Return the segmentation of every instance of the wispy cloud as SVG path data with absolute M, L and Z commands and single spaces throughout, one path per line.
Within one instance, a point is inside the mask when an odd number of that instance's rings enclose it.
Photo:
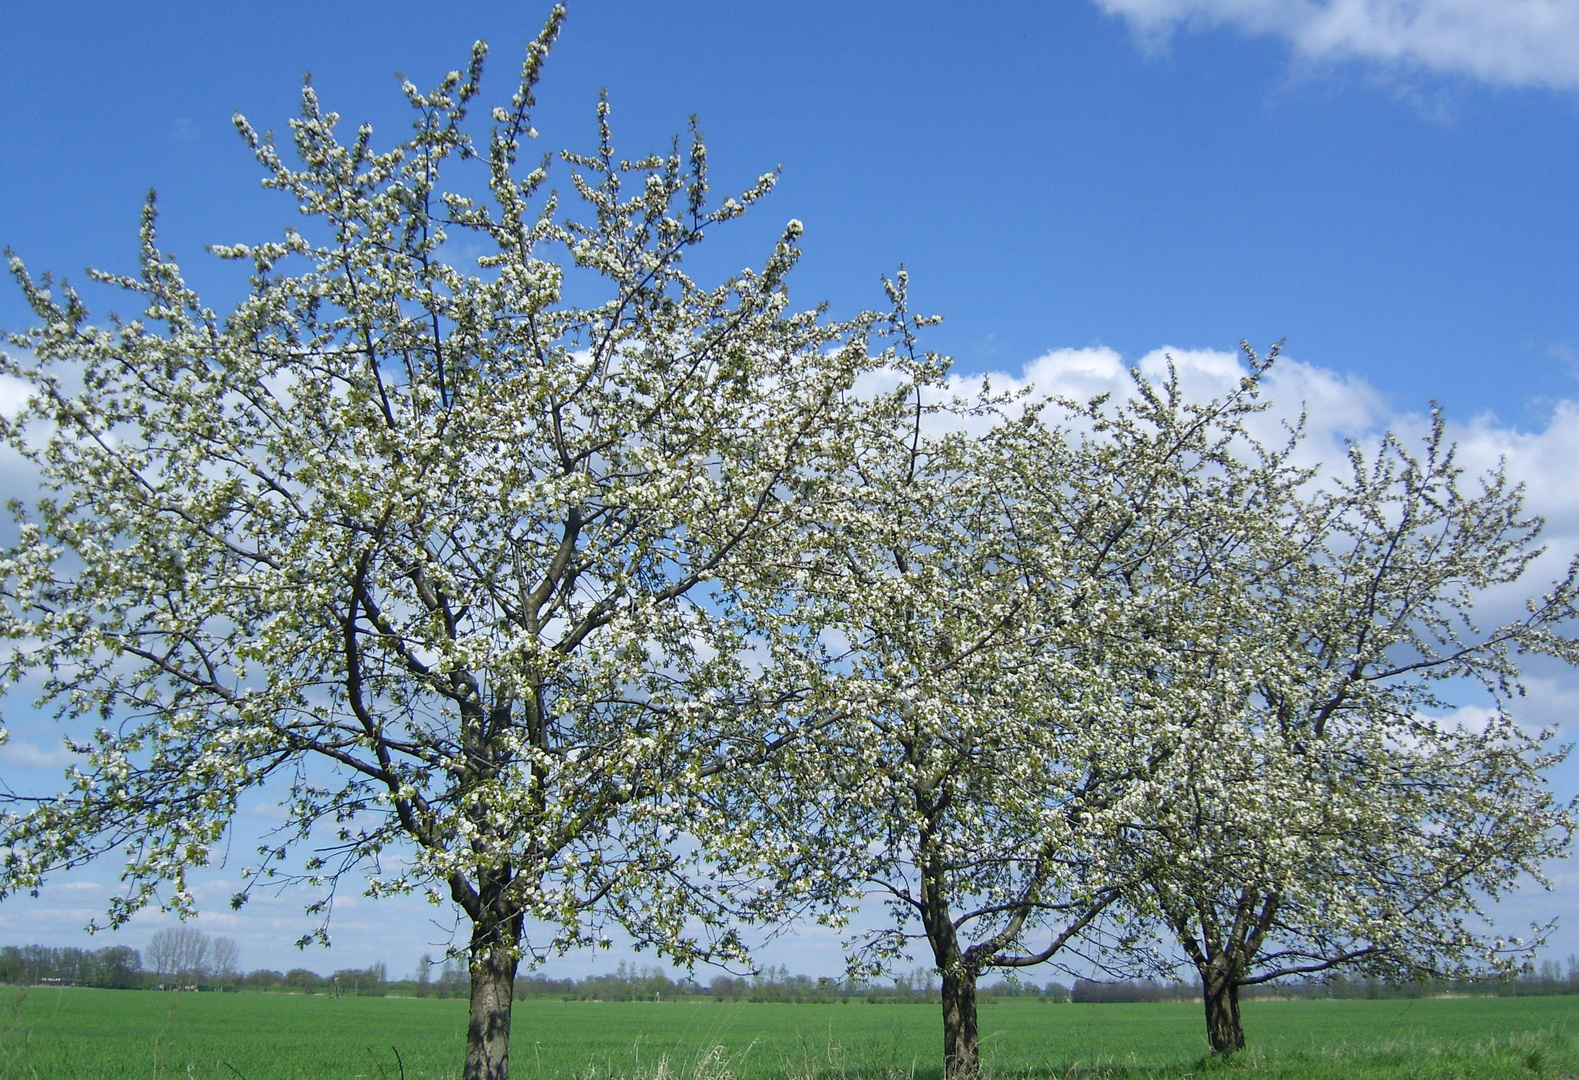
M 25 740 L 12 740 L 0 746 L 0 764 L 21 768 L 62 768 L 71 763 L 76 758 L 63 746 L 58 746 L 46 748 Z
M 179 143 L 191 143 L 199 138 L 201 131 L 197 124 L 189 117 L 181 116 L 172 121 L 167 129 L 167 135 L 173 141 Z
M 1301 58 L 1318 62 L 1360 61 L 1392 68 L 1471 78 L 1494 86 L 1579 89 L 1579 4 L 1571 0 L 1093 0 L 1103 10 L 1126 19 L 1144 43 L 1159 47 L 1179 28 L 1228 27 L 1250 36 L 1269 36 L 1284 39 Z

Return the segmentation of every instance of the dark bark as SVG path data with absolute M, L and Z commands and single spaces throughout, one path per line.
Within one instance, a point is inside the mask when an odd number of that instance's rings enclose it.
M 1212 1052 L 1218 1055 L 1230 1055 L 1243 1049 L 1245 1045 L 1238 998 L 1240 984 L 1234 973 L 1218 965 L 1211 965 L 1203 973 L 1203 993 L 1208 1037 Z
M 1158 895 L 1173 931 L 1201 977 L 1208 1039 L 1213 1054 L 1227 1056 L 1244 1049 L 1245 1041 L 1238 998 L 1240 988 L 1250 982 L 1261 982 L 1276 975 L 1251 975 L 1258 955 L 1275 922 L 1281 903 L 1281 894 L 1247 888 L 1240 890 L 1231 919 L 1219 919 L 1208 897 L 1196 897 L 1192 909 L 1164 895 Z
M 920 915 L 938 972 L 942 975 L 942 1008 L 944 1027 L 945 1080 L 976 1080 L 979 1075 L 979 1046 L 976 987 L 979 971 L 969 961 L 960 948 L 956 927 L 950 917 L 946 875 L 934 840 L 936 821 L 946 803 L 946 798 L 932 802 L 927 794 L 918 792 L 918 805 L 926 816 L 920 846 L 924 854 L 921 860 Z
M 977 972 L 962 967 L 957 973 L 943 973 L 941 994 L 944 1028 L 945 1071 L 946 1080 L 976 1080 L 980 1073 L 978 1019 L 976 994 Z
M 485 919 L 474 924 L 470 953 L 470 1005 L 466 1053 L 463 1080 L 508 1080 L 511 1009 L 515 977 L 519 961 L 513 950 L 519 938 L 521 920 L 518 916 L 497 920 Z

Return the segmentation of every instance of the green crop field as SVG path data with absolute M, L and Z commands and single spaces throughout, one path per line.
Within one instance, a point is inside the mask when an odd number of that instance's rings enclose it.
M 1022 1000 L 982 1004 L 985 1070 L 998 1077 L 1090 1077 L 1179 1078 L 1209 1074 L 1301 1080 L 1432 1080 L 1579 1076 L 1579 997 L 1250 1003 L 1244 1009 L 1250 1050 L 1228 1065 L 1206 1062 L 1199 1006 L 1188 1004 L 1058 1005 Z M 459 1072 L 466 1003 L 454 1000 L 232 994 L 222 995 L 37 988 L 7 991 L 0 1013 L 0 1079 L 77 1080 L 358 1080 L 440 1080 Z M 939 1069 L 940 1023 L 936 1007 L 917 1005 L 807 1005 L 528 1001 L 517 1003 L 511 1060 L 517 1077 L 607 1080 L 664 1076 L 679 1080 L 936 1078 Z

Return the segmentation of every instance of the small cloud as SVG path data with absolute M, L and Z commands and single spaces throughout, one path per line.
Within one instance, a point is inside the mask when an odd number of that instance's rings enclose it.
M 1498 709 L 1474 705 L 1463 705 L 1444 717 L 1432 718 L 1438 727 L 1451 731 L 1456 730 L 1474 734 L 1484 733 L 1501 714 Z
M 1547 346 L 1547 355 L 1566 366 L 1569 376 L 1579 378 L 1579 349 L 1569 342 L 1556 342 Z
M 32 391 L 28 383 L 9 375 L 0 375 L 0 415 L 10 420 L 17 416 L 30 398 Z
M 171 140 L 181 143 L 189 143 L 195 141 L 201 133 L 200 129 L 190 117 L 177 117 L 170 125 L 167 131 L 167 135 Z
M 19 768 L 63 768 L 75 760 L 76 756 L 62 745 L 49 749 L 43 748 L 32 742 L 21 740 L 12 740 L 0 746 L 0 763 Z
M 1036 387 L 1039 392 L 1085 401 L 1102 394 L 1124 394 L 1128 388 L 1128 366 L 1115 350 L 1104 346 L 1053 349 L 1025 366 L 1022 381 Z M 1009 378 L 997 380 L 1009 384 Z
M 68 881 L 50 886 L 54 890 L 80 893 L 103 894 L 109 891 L 108 886 L 101 882 L 88 880 L 81 881 Z
M 1560 738 L 1566 738 L 1573 728 L 1572 719 L 1579 707 L 1579 685 L 1564 667 L 1551 666 L 1549 674 L 1527 675 L 1524 681 L 1527 693 L 1517 706 L 1521 724 L 1531 731 L 1550 726 L 1557 730 Z
M 1102 10 L 1126 20 L 1144 49 L 1161 49 L 1176 30 L 1227 27 L 1247 36 L 1280 38 L 1304 61 L 1322 63 L 1362 62 L 1385 70 L 1462 77 L 1493 86 L 1579 90 L 1579 7 L 1570 0 L 1093 0 Z

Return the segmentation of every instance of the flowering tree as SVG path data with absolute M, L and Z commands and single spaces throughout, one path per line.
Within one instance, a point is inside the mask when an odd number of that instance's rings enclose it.
M 1484 634 L 1468 618 L 1476 594 L 1519 577 L 1533 556 L 1535 523 L 1520 519 L 1518 493 L 1495 475 L 1467 494 L 1438 423 L 1419 461 L 1389 438 L 1377 463 L 1354 453 L 1352 479 L 1333 489 L 1294 464 L 1303 431 L 1269 446 L 1252 433 L 1265 371 L 1277 358 L 1247 351 L 1250 371 L 1228 395 L 1194 402 L 1174 374 L 1154 383 L 1138 374 L 1126 399 L 1043 403 L 1012 419 L 999 414 L 987 435 L 924 437 L 923 428 L 971 421 L 914 410 L 909 428 L 869 436 L 856 462 L 852 497 L 870 516 L 839 533 L 833 569 L 818 578 L 842 599 L 830 616 L 866 710 L 821 741 L 821 751 L 868 764 L 846 775 L 835 761 L 816 766 L 841 789 L 816 801 L 816 815 L 849 814 L 831 833 L 879 839 L 855 874 L 892 898 L 893 923 L 865 939 L 880 954 L 924 940 L 943 978 L 946 1072 L 962 1078 L 978 1070 L 973 984 L 983 970 L 1039 963 L 1069 951 L 1117 970 L 1156 966 L 1148 934 L 1173 935 L 1204 981 L 1209 1040 L 1218 1052 L 1242 1047 L 1238 987 L 1350 963 L 1393 974 L 1444 969 L 1497 951 L 1464 922 L 1480 901 L 1566 847 L 1571 818 L 1554 805 L 1541 773 L 1556 757 L 1499 711 L 1474 728 L 1427 718 L 1444 708 L 1443 679 L 1473 678 L 1504 702 L 1516 692 L 1520 651 L 1574 657 L 1558 626 L 1575 613 L 1572 573 L 1517 621 Z
M 1575 616 L 1575 572 L 1526 603 L 1523 616 L 1488 631 L 1477 628 L 1470 606 L 1490 590 L 1518 583 L 1536 554 L 1540 522 L 1521 515 L 1521 492 L 1498 471 L 1467 483 L 1437 416 L 1419 455 L 1389 434 L 1373 457 L 1352 448 L 1348 478 L 1313 494 L 1259 483 L 1253 495 L 1280 528 L 1225 553 L 1203 576 L 1203 586 L 1238 598 L 1236 618 L 1207 624 L 1169 648 L 1174 662 L 1157 670 L 1155 694 L 1194 699 L 1183 737 L 1157 757 L 1157 802 L 1141 807 L 1129 836 L 1138 855 L 1156 866 L 1141 903 L 1152 906 L 1203 980 L 1209 1044 L 1221 1054 L 1244 1047 L 1237 995 L 1242 986 L 1349 965 L 1391 977 L 1455 973 L 1477 963 L 1505 968 L 1522 950 L 1475 929 L 1481 903 L 1567 849 L 1574 818 L 1555 802 L 1542 774 L 1562 756 L 1513 721 L 1523 654 L 1544 654 L 1574 662 L 1579 652 L 1560 627 Z M 1466 685 L 1494 706 L 1473 724 L 1439 718 Z M 1233 693 L 1198 698 L 1189 689 L 1212 682 L 1236 687 Z
M 142 316 L 95 326 L 77 293 L 10 263 L 39 323 L 13 336 L 3 370 L 30 386 L 30 401 L 0 432 L 36 469 L 45 497 L 19 512 L 20 541 L 0 559 L 9 682 L 38 677 L 80 756 L 65 792 L 6 812 L 0 894 L 39 887 L 50 873 L 108 854 L 125 855 L 124 888 L 107 913 L 113 926 L 147 905 L 192 912 L 187 870 L 208 863 L 245 791 L 283 791 L 288 824 L 263 851 L 251 879 L 303 877 L 324 890 L 311 909 L 324 915 L 341 875 L 366 870 L 372 895 L 420 891 L 453 901 L 469 921 L 470 1019 L 464 1076 L 506 1077 L 512 982 L 522 955 L 599 940 L 605 919 L 682 959 L 740 954 L 737 923 L 794 895 L 732 890 L 768 853 L 709 800 L 716 778 L 767 759 L 811 722 L 818 679 L 766 573 L 819 511 L 821 477 L 853 431 L 851 383 L 883 359 L 867 353 L 874 314 L 839 322 L 789 309 L 785 283 L 801 226 L 792 222 L 761 268 L 704 288 L 681 269 L 685 252 L 771 189 L 768 175 L 739 197 L 710 204 L 703 142 L 632 162 L 615 158 L 603 103 L 596 152 L 564 155 L 585 215 L 572 218 L 546 188 L 548 167 L 518 168 L 542 64 L 564 18 L 559 8 L 527 52 L 518 90 L 479 145 L 466 132 L 486 50 L 428 94 L 404 85 L 415 116 L 411 137 L 379 153 L 366 126 L 345 142 L 309 87 L 293 131 L 296 164 L 237 117 L 271 187 L 294 199 L 306 223 L 275 241 L 213 249 L 253 268 L 249 294 L 225 316 L 208 309 L 157 245 L 152 199 L 144 216 L 139 273 L 93 276 L 138 298 Z M 472 186 L 441 187 L 440 173 L 474 161 Z M 527 937 L 528 918 L 554 928 L 547 940 Z M 315 850 L 303 868 L 288 853 L 304 842 Z M 451 260 L 482 249 L 470 268 Z
M 976 982 L 983 971 L 1046 960 L 1097 919 L 1116 894 L 1093 873 L 1082 877 L 1085 834 L 1069 817 L 1050 830 L 1044 820 L 1059 799 L 1072 800 L 1083 777 L 1068 732 L 1039 714 L 1050 658 L 1038 652 L 1043 607 L 1039 569 L 1058 554 L 1022 545 L 1004 519 L 1008 502 L 987 443 L 957 434 L 929 439 L 919 430 L 929 410 L 916 400 L 909 429 L 874 430 L 852 466 L 850 505 L 859 512 L 824 523 L 813 584 L 825 594 L 801 608 L 833 644 L 827 664 L 843 673 L 844 717 L 794 758 L 801 792 L 794 827 L 824 839 L 836 882 L 850 882 L 883 895 L 894 922 L 860 936 L 853 967 L 869 970 L 908 960 L 913 942 L 925 949 L 941 978 L 945 1071 L 949 1078 L 973 1078 L 979 1070 Z
M 1137 809 L 1163 800 L 1156 757 L 1206 694 L 1234 694 L 1234 688 L 1203 684 L 1190 702 L 1154 693 L 1166 646 L 1235 616 L 1234 597 L 1203 589 L 1200 567 L 1277 525 L 1250 498 L 1253 476 L 1293 485 L 1301 477 L 1276 454 L 1241 462 L 1245 417 L 1256 409 L 1259 369 L 1232 394 L 1208 404 L 1191 404 L 1175 376 L 1155 385 L 1137 377 L 1136 395 L 1120 403 L 992 401 L 935 405 L 911 388 L 889 397 L 887 415 L 873 408 L 847 473 L 848 503 L 817 531 L 811 591 L 801 610 L 828 642 L 827 666 L 845 673 L 841 697 L 849 713 L 792 760 L 801 773 L 799 798 L 777 797 L 773 819 L 813 836 L 836 863 L 835 878 L 863 884 L 887 899 L 892 921 L 856 937 L 858 963 L 882 965 L 924 947 L 941 977 L 945 1071 L 953 1079 L 979 1072 L 975 986 L 983 972 L 1078 957 L 1113 970 L 1150 969 L 1160 961 L 1115 902 L 1142 889 L 1152 868 L 1124 839 Z

